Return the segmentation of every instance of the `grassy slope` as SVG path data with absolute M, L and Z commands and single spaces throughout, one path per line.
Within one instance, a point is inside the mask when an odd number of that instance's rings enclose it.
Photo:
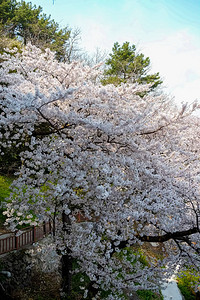
M 9 195 L 10 194 L 10 190 L 9 187 L 13 180 L 13 178 L 5 176 L 0 175 L 0 228 L 2 228 L 5 220 L 5 216 L 3 214 L 3 209 L 2 205 L 5 200 Z

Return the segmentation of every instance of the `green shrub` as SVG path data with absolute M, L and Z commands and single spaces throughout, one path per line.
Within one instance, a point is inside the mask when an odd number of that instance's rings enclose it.
M 3 205 L 2 205 L 6 198 L 9 197 L 10 191 L 10 189 L 9 188 L 13 180 L 13 178 L 8 177 L 4 176 L 0 176 L 0 227 L 2 227 L 4 222 L 5 222 L 6 216 L 3 215 L 3 211 L 4 211 Z
M 195 300 L 195 295 L 194 288 L 195 284 L 199 283 L 200 279 L 200 275 L 195 270 L 191 269 L 186 269 L 188 270 L 181 271 L 178 275 L 177 279 L 178 283 L 178 286 L 182 294 L 185 298 L 185 300 Z
M 10 193 L 10 189 L 9 188 L 13 180 L 13 178 L 8 177 L 4 176 L 0 176 L 0 202 L 4 201 L 6 197 L 8 197 Z
M 162 293 L 157 293 L 150 290 L 140 290 L 138 291 L 137 292 L 137 293 L 141 300 L 160 300 L 164 299 L 162 295 L 160 294 Z

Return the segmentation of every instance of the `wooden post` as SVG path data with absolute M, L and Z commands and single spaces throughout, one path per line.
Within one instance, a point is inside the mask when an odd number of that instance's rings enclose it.
M 36 229 L 34 225 L 32 228 L 32 242 L 34 243 L 36 240 Z
M 78 212 L 77 217 L 77 222 L 80 223 L 81 221 L 81 216 L 80 212 Z
M 19 247 L 18 242 L 19 240 L 17 235 L 16 237 L 17 231 L 15 231 L 15 232 L 15 249 L 17 250 Z

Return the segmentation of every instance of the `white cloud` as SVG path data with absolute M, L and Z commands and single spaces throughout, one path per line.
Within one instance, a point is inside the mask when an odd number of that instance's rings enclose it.
M 166 36 L 164 39 L 145 44 L 142 52 L 146 55 L 150 57 L 152 64 L 152 71 L 156 72 L 159 71 L 161 76 L 164 78 L 164 84 L 168 89 L 175 97 L 178 102 L 185 101 L 192 101 L 198 98 L 200 101 L 200 39 L 193 35 L 187 30 L 182 30 L 172 34 L 174 35 Z
M 76 18 L 77 21 L 76 24 L 77 27 L 81 28 L 81 33 L 82 45 L 87 52 L 91 52 L 95 51 L 96 48 L 99 47 L 103 49 L 107 49 L 112 47 L 112 41 L 110 41 L 108 32 L 112 32 L 111 31 L 109 27 L 109 24 L 105 24 L 104 20 L 103 19 L 99 17 L 98 19 L 81 15 L 77 15 Z
M 166 92 L 172 94 L 177 102 L 192 101 L 196 99 L 200 99 L 200 39 L 196 36 L 192 34 L 186 29 L 177 31 L 172 34 L 163 36 L 159 39 L 149 42 L 143 42 L 144 40 L 137 41 L 130 30 L 125 31 L 124 35 L 121 29 L 114 31 L 110 24 L 105 24 L 103 20 L 87 19 L 81 21 L 84 27 L 82 39 L 84 42 L 84 48 L 91 52 L 97 47 L 110 51 L 115 41 L 122 43 L 125 41 L 136 44 L 137 49 L 147 56 L 149 56 L 152 64 L 152 68 L 151 72 L 160 72 L 160 74 L 163 79 Z
M 165 31 L 151 33 L 141 26 L 137 26 L 137 19 L 132 20 L 127 18 L 127 22 L 124 22 L 124 26 L 121 26 L 116 19 L 116 23 L 110 22 L 105 15 L 97 11 L 97 13 L 89 18 L 82 15 L 76 15 L 75 21 L 82 31 L 82 44 L 86 51 L 93 52 L 97 46 L 110 52 L 115 41 L 122 43 L 129 40 L 132 45 L 134 43 L 139 51 L 150 57 L 152 65 L 152 72 L 159 72 L 164 81 L 164 86 L 166 86 L 166 92 L 169 92 L 175 96 L 177 102 L 188 101 L 192 101 L 198 98 L 200 101 L 200 38 L 196 35 L 192 33 L 187 29 L 178 30 L 173 32 L 166 33 Z M 137 27 L 136 31 L 132 30 Z

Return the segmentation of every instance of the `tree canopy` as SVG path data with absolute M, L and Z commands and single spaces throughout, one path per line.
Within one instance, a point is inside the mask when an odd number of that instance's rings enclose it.
M 153 74 L 149 74 L 150 65 L 150 61 L 149 57 L 144 58 L 144 54 L 140 53 L 137 53 L 135 45 L 132 45 L 128 42 L 123 43 L 121 47 L 117 41 L 112 48 L 112 53 L 109 54 L 110 57 L 106 60 L 106 64 L 108 67 L 104 73 L 104 77 L 102 81 L 103 84 L 112 84 L 119 85 L 120 83 L 124 83 L 128 82 L 131 83 L 148 84 L 152 84 L 151 89 L 155 89 L 159 85 L 162 83 L 159 73 Z
M 20 156 L 22 163 L 12 187 L 12 191 L 6 212 L 8 225 L 14 230 L 18 224 L 26 224 L 35 225 L 50 218 L 54 226 L 54 245 L 62 256 L 63 268 L 63 292 L 70 298 L 72 260 L 76 259 L 81 269 L 89 278 L 91 283 L 83 292 L 86 299 L 100 296 L 102 290 L 108 291 L 108 299 L 121 299 L 124 289 L 129 291 L 141 289 L 159 288 L 161 281 L 169 277 L 177 265 L 191 265 L 193 269 L 199 270 L 200 219 L 199 187 L 200 123 L 199 118 L 190 117 L 191 112 L 200 107 L 196 102 L 190 108 L 185 105 L 179 111 L 165 95 L 156 96 L 149 94 L 142 98 L 137 94 L 148 90 L 148 85 L 123 83 L 119 86 L 108 85 L 103 86 L 95 81 L 99 71 L 95 68 L 83 67 L 79 62 L 65 63 L 56 61 L 52 52 L 48 49 L 43 52 L 34 46 L 28 45 L 21 53 L 1 55 L 0 81 L 4 83 L 0 90 L 0 110 L 1 156 L 11 147 L 20 147 L 24 143 L 27 149 L 22 149 Z M 163 246 L 162 259 L 144 261 L 142 253 L 136 250 L 151 242 L 157 242 Z M 77 216 L 80 212 L 86 222 L 77 223 Z
M 67 52 L 69 49 L 71 52 L 71 47 L 69 47 L 69 40 L 74 34 L 72 30 L 68 27 L 60 28 L 59 24 L 52 20 L 50 16 L 48 16 L 42 12 L 42 8 L 31 4 L 31 2 L 27 3 L 24 1 L 18 2 L 15 0 L 0 0 L 0 20 L 1 30 L 6 37 L 11 39 L 16 38 L 22 42 L 25 46 L 29 42 L 38 47 L 42 49 L 46 48 L 50 48 L 51 50 L 56 52 L 56 58 L 59 60 L 67 60 L 69 56 Z

